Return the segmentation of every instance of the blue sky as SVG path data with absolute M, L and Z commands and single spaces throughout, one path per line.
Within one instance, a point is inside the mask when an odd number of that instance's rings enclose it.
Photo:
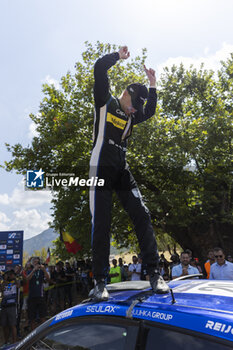
M 233 2 L 229 0 L 136 0 L 100 1 L 88 0 L 84 1 L 74 0 L 6 0 L 0 2 L 0 156 L 0 165 L 11 156 L 6 150 L 4 143 L 29 145 L 35 132 L 34 125 L 29 117 L 29 113 L 37 113 L 39 104 L 43 96 L 41 91 L 43 82 L 52 82 L 58 85 L 60 79 L 68 70 L 74 72 L 75 62 L 79 61 L 87 40 L 93 44 L 98 40 L 102 42 L 120 45 L 128 45 L 133 58 L 146 46 L 148 53 L 147 66 L 155 68 L 158 77 L 164 66 L 182 62 L 188 66 L 192 64 L 199 66 L 203 61 L 207 68 L 218 69 L 220 60 L 225 60 L 233 50 Z M 50 193 L 46 191 L 34 193 L 24 190 L 21 175 L 6 172 L 0 168 L 0 230 L 16 229 L 25 231 L 25 238 L 32 237 L 47 228 L 51 213 L 50 208 Z

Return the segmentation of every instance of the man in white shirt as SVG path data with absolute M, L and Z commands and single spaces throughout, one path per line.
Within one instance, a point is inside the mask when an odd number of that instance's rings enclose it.
M 173 267 L 172 270 L 172 279 L 183 276 L 195 274 L 199 274 L 199 270 L 197 268 L 190 265 L 190 256 L 188 253 L 184 252 L 182 252 L 180 258 L 180 264 Z
M 131 281 L 136 281 L 140 280 L 141 272 L 141 264 L 138 263 L 138 258 L 135 256 L 132 257 L 133 262 L 129 267 L 129 274 L 131 277 Z
M 215 248 L 214 249 L 214 254 L 216 261 L 215 263 L 211 265 L 210 274 L 210 275 L 209 279 L 222 280 L 233 280 L 233 263 L 229 262 L 230 261 L 225 260 L 225 255 L 222 249 L 217 247 Z

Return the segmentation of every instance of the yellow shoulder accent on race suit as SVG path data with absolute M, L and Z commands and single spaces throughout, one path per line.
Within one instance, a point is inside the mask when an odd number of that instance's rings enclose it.
M 122 120 L 122 119 L 115 116 L 110 113 L 107 113 L 107 122 L 113 123 L 112 124 L 116 127 L 122 129 L 124 129 L 127 122 L 126 120 Z

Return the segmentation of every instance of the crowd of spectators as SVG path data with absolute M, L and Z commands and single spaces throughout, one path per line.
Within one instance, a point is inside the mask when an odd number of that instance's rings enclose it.
M 193 257 L 191 249 L 187 249 L 179 254 L 176 252 L 170 256 L 170 262 L 165 258 L 164 253 L 160 255 L 159 267 L 160 273 L 166 281 L 168 281 L 177 278 L 184 278 L 188 275 L 198 275 L 195 277 L 200 277 L 208 279 L 223 280 L 233 280 L 233 257 L 229 254 L 226 256 L 222 248 L 216 247 L 208 251 L 206 257 L 204 264 L 199 263 L 199 258 Z M 141 280 L 148 280 L 147 269 L 145 265 L 144 266 L 140 255 L 138 256 L 134 255 L 132 258 L 132 263 L 124 265 L 121 258 L 119 259 L 118 266 L 116 258 L 112 260 L 113 268 L 111 266 L 108 281 L 109 283 L 113 283 L 130 280 L 134 281 Z
M 19 265 L 8 271 L 0 275 L 1 309 L 1 324 L 3 331 L 5 344 L 7 344 L 10 338 L 14 342 L 45 321 L 46 317 L 49 317 L 61 311 L 77 302 L 76 296 L 80 294 L 80 300 L 87 296 L 92 286 L 91 264 L 88 260 L 77 262 L 72 267 L 69 261 L 64 262 L 60 261 L 53 265 L 42 264 L 39 257 L 33 257 L 26 263 L 24 269 Z
M 53 265 L 42 264 L 38 257 L 33 257 L 26 264 L 24 268 L 18 265 L 12 270 L 8 271 L 1 275 L 1 282 L 0 286 L 1 298 L 1 324 L 3 331 L 5 343 L 8 343 L 10 334 L 13 342 L 25 335 L 29 331 L 33 329 L 39 324 L 45 321 L 46 317 L 51 316 L 65 309 L 86 298 L 89 292 L 93 287 L 93 281 L 91 261 L 87 259 L 82 261 L 73 261 L 72 267 L 69 261 L 64 262 L 60 261 Z M 175 251 L 170 257 L 170 262 L 166 259 L 164 254 L 160 255 L 159 269 L 161 274 L 166 281 L 192 274 L 198 275 L 202 274 L 204 278 L 222 280 L 233 280 L 233 260 L 230 254 L 225 256 L 223 249 L 217 247 L 208 251 L 206 257 L 205 263 L 201 265 L 198 259 L 192 256 L 192 251 L 188 249 L 179 254 Z M 125 264 L 122 258 L 112 260 L 106 283 L 114 283 L 128 281 L 148 280 L 147 268 L 142 262 L 141 256 L 134 255 L 131 263 Z

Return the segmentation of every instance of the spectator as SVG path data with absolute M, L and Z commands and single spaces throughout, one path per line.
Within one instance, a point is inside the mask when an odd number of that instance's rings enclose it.
M 79 294 L 80 291 L 80 293 L 82 292 L 82 288 L 81 273 L 82 270 L 80 260 L 77 264 L 77 266 L 75 270 L 75 274 L 76 274 L 75 278 L 76 282 L 76 289 Z
M 225 259 L 225 255 L 223 249 L 218 247 L 214 248 L 214 253 L 216 261 L 215 263 L 211 265 L 210 274 L 210 275 L 209 279 L 220 280 L 233 280 L 233 264 Z
M 119 266 L 121 270 L 121 281 L 126 281 L 127 279 L 127 277 L 125 269 L 122 258 L 119 258 L 118 261 Z
M 29 282 L 27 279 L 28 270 L 30 274 L 33 268 L 33 265 L 29 262 L 27 262 L 22 272 L 23 282 L 23 297 L 22 314 L 22 318 L 26 321 L 24 325 L 24 330 L 27 331 L 29 330 L 28 317 L 28 300 L 29 286 Z
M 208 257 L 208 259 L 204 265 L 204 269 L 206 274 L 206 278 L 209 279 L 210 273 L 210 271 L 211 265 L 215 263 L 214 249 L 213 251 L 213 249 L 209 249 L 207 257 Z
M 167 281 L 168 278 L 169 280 L 169 265 L 170 265 L 166 258 L 165 258 L 164 254 L 161 254 L 159 264 L 160 272 L 163 277 L 165 276 Z
M 48 300 L 47 304 L 48 312 L 52 313 L 50 314 L 55 314 L 56 312 L 56 288 L 55 271 L 55 267 L 54 265 L 50 265 L 49 268 L 49 275 L 50 277 L 48 295 Z
M 93 282 L 94 284 L 93 278 L 92 265 L 92 261 L 90 259 L 86 259 L 86 261 L 85 262 L 88 269 L 88 290 L 92 289 L 94 287 Z
M 53 280 L 55 283 L 55 296 L 56 310 L 59 311 L 64 310 L 64 285 L 66 281 L 66 278 L 64 268 L 63 269 L 64 263 L 61 261 L 59 261 L 56 265 L 55 270 L 53 276 Z
M 172 254 L 170 259 L 171 261 L 169 265 L 170 270 L 170 274 L 169 275 L 170 279 L 172 279 L 172 271 L 173 267 L 179 265 L 180 261 L 179 256 L 176 252 L 175 254 Z
M 110 279 L 110 283 L 114 283 L 121 282 L 121 270 L 120 266 L 117 266 L 117 260 L 115 259 L 112 260 L 113 267 L 110 268 L 109 275 Z
M 46 270 L 49 276 L 49 280 L 49 281 L 46 280 L 45 279 L 43 287 L 44 289 L 44 296 L 46 304 L 48 307 L 48 302 L 49 294 L 50 282 L 49 284 L 50 278 L 50 273 L 49 269 L 48 264 L 44 264 Z
M 147 264 L 143 263 L 141 255 L 139 255 L 138 258 L 138 262 L 141 266 L 141 269 L 140 280 L 149 280 L 149 276 L 147 270 Z
M 168 275 L 166 270 L 165 269 L 165 268 L 163 260 L 160 259 L 159 264 L 159 270 L 162 277 L 165 278 L 163 277 Z
M 185 249 L 185 253 L 187 253 L 189 255 L 190 259 L 191 261 L 193 257 L 192 251 L 189 249 Z
M 66 283 L 64 288 L 65 298 L 65 300 L 67 296 L 68 300 L 68 304 L 70 308 L 72 305 L 72 284 L 74 279 L 75 273 L 73 269 L 71 267 L 70 263 L 67 261 L 66 260 L 65 267 L 64 272 L 65 270 Z
M 198 258 L 193 258 L 190 260 L 190 264 L 192 267 L 196 267 L 198 270 L 200 274 L 202 274 L 202 270 L 198 260 Z
M 91 266 L 89 261 L 88 258 L 85 262 L 84 260 L 81 269 L 81 289 L 82 287 L 81 293 L 84 295 L 88 294 L 90 290 L 90 277 Z
M 197 268 L 190 265 L 190 256 L 188 253 L 184 252 L 182 252 L 180 256 L 180 264 L 173 267 L 172 270 L 172 279 L 183 276 L 194 274 L 199 274 L 199 270 Z
M 232 263 L 233 263 L 233 259 L 231 255 L 229 253 L 226 258 L 226 260 Z
M 29 286 L 28 309 L 28 315 L 32 330 L 36 327 L 36 322 L 39 317 L 41 323 L 45 321 L 46 312 L 47 312 L 46 308 L 46 304 L 44 298 L 44 292 L 43 288 L 44 280 L 45 278 L 49 282 L 49 276 L 44 266 L 40 264 L 40 258 L 33 258 L 32 262 L 33 268 L 32 270 L 27 272 L 27 276 L 26 278 L 29 282 Z
M 129 266 L 126 264 L 124 264 L 124 268 L 125 272 L 126 280 L 127 281 L 131 280 L 131 277 L 129 275 Z
M 23 298 L 24 300 L 23 291 L 23 281 L 22 266 L 20 265 L 16 265 L 14 269 L 17 281 L 18 281 L 19 285 L 18 301 L 17 306 L 17 336 L 20 340 L 21 338 L 20 325 L 22 308 L 23 304 Z
M 0 286 L 1 294 L 2 292 L 1 313 L 1 324 L 3 328 L 4 338 L 5 344 L 7 344 L 9 340 L 10 330 L 12 333 L 12 342 L 15 343 L 17 339 L 17 331 L 16 327 L 17 323 L 17 314 L 18 292 L 18 288 L 20 287 L 19 283 L 16 279 L 16 275 L 13 269 L 5 273 L 3 278 L 3 282 Z
M 131 281 L 135 281 L 140 280 L 141 274 L 141 264 L 138 263 L 138 259 L 137 256 L 133 256 L 132 259 L 133 263 L 129 266 L 129 276 L 131 277 Z

